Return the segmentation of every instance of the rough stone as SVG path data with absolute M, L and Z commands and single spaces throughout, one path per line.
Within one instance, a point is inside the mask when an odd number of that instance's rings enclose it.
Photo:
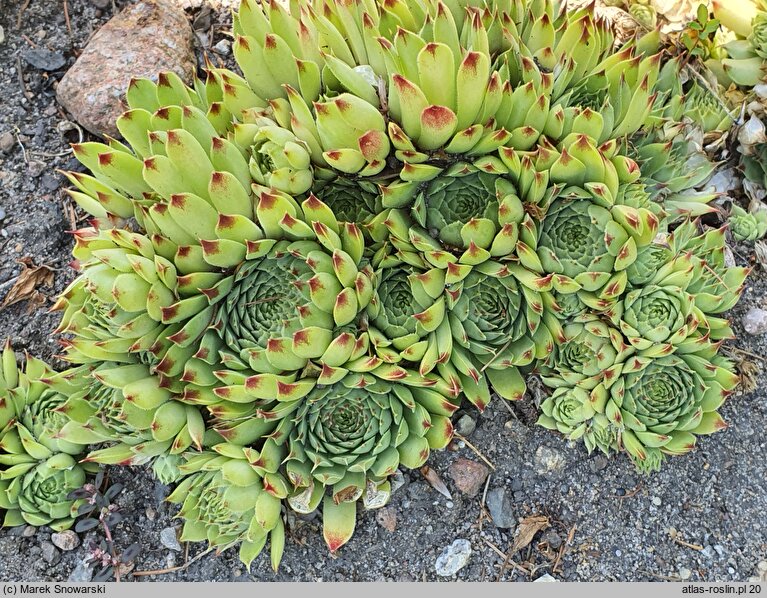
M 15 143 L 15 139 L 13 135 L 10 131 L 5 131 L 0 137 L 0 153 L 6 154 L 12 149 Z
M 84 561 L 79 561 L 77 565 L 68 577 L 68 582 L 81 583 L 91 582 L 93 576 L 93 569 L 87 565 Z
M 743 328 L 748 334 L 755 335 L 761 335 L 767 332 L 767 311 L 756 307 L 751 307 L 743 318 Z
M 4 538 L 0 536 L 0 554 L 7 555 L 16 554 L 18 551 L 19 544 L 17 539 L 9 536 Z
M 388 507 L 384 507 L 377 510 L 376 517 L 377 522 L 385 529 L 390 532 L 394 532 L 396 530 L 397 522 L 397 517 L 395 509 Z
M 470 497 L 476 496 L 481 489 L 489 473 L 489 469 L 484 464 L 463 458 L 459 458 L 449 467 L 449 474 L 459 491 Z
M 176 530 L 174 527 L 165 527 L 160 533 L 160 540 L 163 546 L 171 550 L 179 551 L 180 552 L 182 548 L 178 540 Z
M 42 48 L 29 48 L 22 53 L 26 63 L 36 69 L 50 72 L 59 70 L 66 64 L 66 60 L 62 52 L 52 51 Z
M 54 545 L 51 542 L 45 541 L 40 544 L 41 551 L 41 555 L 44 561 L 50 564 L 56 564 L 60 559 L 60 555 L 58 551 Z
M 445 577 L 450 577 L 454 575 L 461 569 L 468 564 L 472 551 L 470 542 L 465 539 L 457 539 L 449 546 L 445 548 L 437 559 L 435 564 L 435 568 L 437 575 Z
M 223 55 L 229 55 L 231 52 L 231 41 L 224 39 L 222 39 L 213 46 L 213 49 L 217 52 Z
M 466 414 L 458 419 L 456 427 L 458 433 L 466 437 L 472 434 L 476 428 L 476 422 L 473 418 Z
M 514 528 L 516 524 L 516 518 L 513 511 L 513 503 L 505 488 L 494 488 L 489 491 L 486 498 L 486 504 L 496 527 L 504 529 Z
M 559 582 L 559 580 L 558 580 L 549 574 L 547 573 L 534 580 L 534 583 L 538 583 L 540 582 L 544 583 L 551 582 Z
M 534 459 L 536 471 L 539 475 L 545 475 L 554 476 L 560 474 L 563 470 L 566 464 L 565 458 L 559 450 L 546 446 L 540 446 L 536 451 Z
M 549 530 L 545 533 L 544 533 L 541 539 L 548 543 L 549 547 L 555 550 L 559 549 L 562 544 L 562 539 L 556 531 L 552 530 Z
M 71 530 L 66 530 L 59 533 L 53 533 L 51 537 L 52 543 L 58 548 L 64 551 L 70 551 L 75 549 L 80 544 L 80 540 L 77 534 Z
M 183 11 L 165 0 L 143 0 L 127 7 L 107 23 L 95 34 L 73 66 L 67 72 L 56 89 L 58 100 L 82 126 L 97 135 L 119 136 L 114 121 L 124 109 L 121 100 L 131 79 L 135 77 L 148 77 L 157 80 L 157 72 L 173 71 L 186 81 L 191 81 L 195 71 L 194 48 L 194 35 Z
M 394 494 L 398 490 L 406 485 L 407 482 L 402 472 L 398 469 L 390 479 L 391 487 L 391 493 Z
M 679 569 L 679 575 L 682 580 L 689 580 L 692 575 L 692 573 L 690 569 L 683 567 Z

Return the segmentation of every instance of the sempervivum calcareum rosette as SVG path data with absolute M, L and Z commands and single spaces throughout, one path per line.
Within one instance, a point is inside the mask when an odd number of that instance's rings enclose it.
M 86 470 L 79 462 L 86 449 L 85 445 L 60 438 L 59 432 L 68 419 L 58 411 L 68 394 L 76 390 L 62 374 L 56 374 L 44 363 L 29 356 L 23 369 L 19 369 L 11 346 L 7 342 L 2 354 L 0 374 L 0 510 L 4 511 L 3 525 L 12 526 L 27 524 L 38 526 L 47 525 L 58 531 L 69 528 L 73 524 L 79 503 L 69 498 L 69 494 L 83 485 L 86 478 Z
M 95 218 L 74 236 L 78 276 L 58 301 L 71 391 L 56 413 L 63 418 L 59 439 L 98 445 L 86 461 L 133 464 L 151 462 L 162 479 L 182 478 L 171 499 L 181 504 L 185 540 L 207 540 L 220 551 L 239 543 L 241 559 L 249 564 L 269 542 L 274 567 L 284 550 L 284 508 L 306 513 L 322 507 L 325 539 L 336 551 L 353 533 L 357 502 L 369 508 L 385 505 L 396 468 L 417 468 L 452 439 L 451 417 L 464 398 L 483 410 L 494 393 L 512 401 L 525 395 L 525 375 L 538 371 L 554 393 L 542 404 L 541 424 L 606 453 L 626 449 L 644 468 L 691 443 L 690 436 L 721 427 L 713 413 L 732 386 L 727 364 L 717 358 L 718 343 L 732 333 L 720 314 L 736 301 L 745 273 L 723 266 L 723 232 L 699 236 L 690 221 L 665 238 L 681 216 L 703 214 L 711 196 L 694 194 L 693 187 L 711 174 L 707 163 L 687 173 L 690 144 L 674 139 L 672 93 L 660 93 L 661 59 L 654 35 L 613 50 L 613 35 L 588 7 L 567 13 L 556 0 L 503 2 L 481 7 L 468 3 L 293 2 L 290 7 L 244 0 L 234 17 L 234 55 L 243 74 L 215 68 L 189 89 L 174 75 L 132 82 L 126 97 L 130 108 L 117 123 L 126 142 L 82 143 L 74 151 L 91 174 L 70 174 L 72 198 Z M 686 394 L 675 394 L 677 378 L 698 384 Z M 631 394 L 630 383 L 646 384 L 653 397 Z M 677 64 L 668 63 L 662 80 L 672 80 Z M 661 371 L 654 386 L 643 379 Z

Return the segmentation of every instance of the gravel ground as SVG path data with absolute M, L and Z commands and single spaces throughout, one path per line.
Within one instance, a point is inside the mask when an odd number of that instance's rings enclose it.
M 440 553 L 457 539 L 469 540 L 472 554 L 455 579 L 527 581 L 548 574 L 565 581 L 746 580 L 759 574 L 760 563 L 767 577 L 767 482 L 763 431 L 767 408 L 763 389 L 749 395 L 735 394 L 722 411 L 731 428 L 702 441 L 697 451 L 685 458 L 671 459 L 660 474 L 640 477 L 625 459 L 608 460 L 566 443 L 548 431 L 534 427 L 529 401 L 507 407 L 497 400 L 480 416 L 467 411 L 477 429 L 464 419 L 466 442 L 456 441 L 451 450 L 435 455 L 429 465 L 453 493 L 451 500 L 435 491 L 418 471 L 405 473 L 403 483 L 385 510 L 360 514 L 354 539 L 333 558 L 324 547 L 318 518 L 292 519 L 283 563 L 275 574 L 262 554 L 247 573 L 233 552 L 196 558 L 203 545 L 168 548 L 161 540 L 162 530 L 179 524 L 173 517 L 176 508 L 163 502 L 169 490 L 141 469 L 113 469 L 110 477 L 128 488 L 117 498 L 125 520 L 114 531 L 118 547 L 140 542 L 143 552 L 122 579 L 174 581 L 313 581 L 438 580 L 434 565 Z M 58 316 L 48 313 L 52 298 L 74 277 L 70 267 L 71 231 L 79 218 L 62 192 L 63 179 L 55 169 L 78 169 L 67 147 L 80 136 L 55 102 L 55 86 L 89 36 L 115 9 L 108 0 L 68 0 L 70 34 L 61 6 L 63 0 L 32 0 L 16 25 L 23 1 L 3 0 L 0 16 L 5 38 L 0 47 L 0 304 L 27 261 L 27 267 L 46 266 L 51 272 L 35 299 L 0 309 L 0 338 L 11 337 L 15 347 L 49 359 L 57 349 L 52 333 Z M 0 531 L 0 581 L 84 580 L 82 562 L 93 533 L 80 534 L 81 546 L 65 552 L 52 545 L 50 529 L 17 528 Z M 767 275 L 757 269 L 740 304 L 733 312 L 739 347 L 756 356 L 751 358 L 760 366 L 767 339 L 744 334 L 739 323 L 750 306 L 766 307 Z M 514 527 L 499 529 L 483 516 L 483 504 L 492 505 L 496 521 L 533 523 L 532 516 L 544 516 L 549 525 L 503 566 L 505 554 L 514 538 Z M 482 464 L 480 454 L 493 465 L 484 502 L 484 483 L 473 497 L 459 490 L 449 468 L 459 458 Z M 223 12 L 211 15 L 214 25 L 227 19 Z M 30 49 L 49 50 L 26 60 Z M 222 38 L 217 34 L 203 40 L 208 46 Z M 743 257 L 752 253 L 748 247 L 738 248 Z M 757 389 L 767 382 L 759 373 Z M 133 575 L 160 569 L 156 575 Z M 190 561 L 184 569 L 165 572 Z

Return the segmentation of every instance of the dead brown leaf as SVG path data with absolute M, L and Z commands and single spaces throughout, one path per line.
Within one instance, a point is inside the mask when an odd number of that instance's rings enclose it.
M 18 261 L 22 266 L 22 270 L 13 286 L 9 291 L 0 307 L 0 310 L 23 301 L 30 301 L 30 311 L 35 307 L 43 306 L 47 299 L 41 292 L 36 289 L 41 286 L 50 286 L 53 282 L 54 276 L 54 272 L 48 265 L 43 265 L 35 266 L 31 257 L 25 257 Z
M 510 556 L 514 554 L 526 547 L 530 544 L 537 533 L 549 527 L 550 523 L 549 517 L 542 515 L 529 516 L 522 520 L 517 529 L 517 533 L 513 543 L 509 551 Z
M 441 479 L 438 473 L 427 465 L 420 468 L 420 471 L 429 484 L 442 495 L 449 499 L 453 498 L 447 487 Z

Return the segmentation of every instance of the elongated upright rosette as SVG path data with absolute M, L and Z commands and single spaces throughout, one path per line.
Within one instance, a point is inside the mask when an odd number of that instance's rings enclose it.
M 2 368 L 0 372 L 0 510 L 4 511 L 2 526 L 15 526 L 27 524 L 37 526 L 47 525 L 58 531 L 69 528 L 74 522 L 79 503 L 69 498 L 70 493 L 85 484 L 86 468 L 78 462 L 87 449 L 85 445 L 61 438 L 60 431 L 67 418 L 58 411 L 72 388 L 62 374 L 55 374 L 44 362 L 28 356 L 22 370 L 18 368 L 13 350 L 7 341 L 2 354 Z

